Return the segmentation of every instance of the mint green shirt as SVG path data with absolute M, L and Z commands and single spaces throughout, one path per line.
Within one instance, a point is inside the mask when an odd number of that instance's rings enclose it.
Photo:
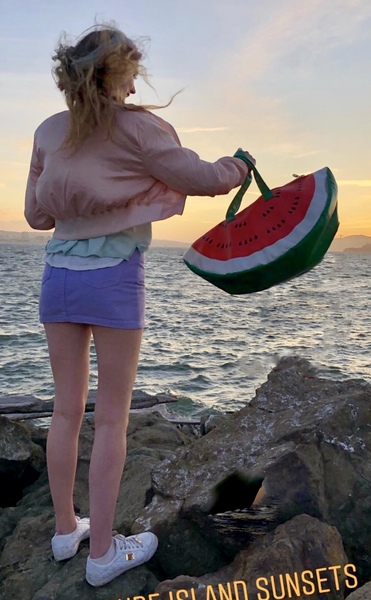
M 123 260 L 129 260 L 136 249 L 143 253 L 149 248 L 152 235 L 150 223 L 128 229 L 116 234 L 80 240 L 61 240 L 53 237 L 46 245 L 46 250 L 45 261 L 52 266 L 80 270 L 88 269 L 103 268 L 116 265 Z

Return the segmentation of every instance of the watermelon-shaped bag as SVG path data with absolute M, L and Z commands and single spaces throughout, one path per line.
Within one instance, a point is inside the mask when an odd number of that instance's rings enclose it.
M 286 185 L 270 190 L 266 185 L 255 167 L 248 159 L 243 152 L 237 151 L 235 156 L 245 161 L 254 173 L 255 180 L 262 194 L 255 202 L 237 214 L 244 194 L 252 181 L 252 175 L 248 176 L 228 208 L 225 220 L 193 243 L 183 258 L 187 266 L 195 273 L 216 286 L 231 294 L 245 294 L 263 290 L 297 276 L 309 270 L 320 262 L 331 244 L 339 225 L 337 213 L 337 187 L 335 179 L 329 168 L 326 167 L 309 175 L 297 177 Z

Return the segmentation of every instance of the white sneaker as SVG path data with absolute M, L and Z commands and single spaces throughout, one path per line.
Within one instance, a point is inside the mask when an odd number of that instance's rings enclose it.
M 118 534 L 113 537 L 115 548 L 115 555 L 111 561 L 107 564 L 98 564 L 88 557 L 86 569 L 86 579 L 89 584 L 96 587 L 106 584 L 125 572 L 146 562 L 154 555 L 158 545 L 158 539 L 152 532 L 145 532 L 137 535 L 128 537 Z
M 71 534 L 55 534 L 52 539 L 51 542 L 54 559 L 57 561 L 65 560 L 72 557 L 77 553 L 80 542 L 90 536 L 90 518 L 82 518 L 76 517 L 76 528 Z

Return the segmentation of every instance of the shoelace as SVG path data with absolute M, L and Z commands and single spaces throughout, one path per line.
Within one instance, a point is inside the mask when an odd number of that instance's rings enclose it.
M 134 550 L 143 547 L 142 543 L 140 539 L 135 537 L 136 536 L 125 537 L 124 535 L 118 534 L 115 537 L 119 550 Z

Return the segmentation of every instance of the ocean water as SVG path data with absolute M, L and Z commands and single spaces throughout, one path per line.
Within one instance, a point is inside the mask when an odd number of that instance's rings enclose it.
M 336 379 L 355 378 L 371 382 L 371 343 L 370 280 L 371 254 L 328 254 L 319 266 L 299 278 L 259 293 L 242 296 L 230 296 L 199 278 L 187 269 L 182 260 L 183 250 L 176 248 L 153 248 L 147 254 L 147 325 L 142 346 L 139 370 L 135 387 L 151 393 L 172 392 L 181 397 L 177 407 L 180 412 L 194 414 L 207 410 L 228 411 L 241 407 L 252 399 L 257 387 L 262 384 L 280 357 L 295 354 L 309 359 L 317 368 L 320 375 Z M 43 328 L 38 322 L 38 302 L 39 284 L 43 267 L 43 245 L 0 243 L 0 395 L 31 395 L 46 400 L 53 396 L 53 386 Z M 94 351 L 92 346 L 90 383 L 92 390 L 97 386 L 97 372 Z

